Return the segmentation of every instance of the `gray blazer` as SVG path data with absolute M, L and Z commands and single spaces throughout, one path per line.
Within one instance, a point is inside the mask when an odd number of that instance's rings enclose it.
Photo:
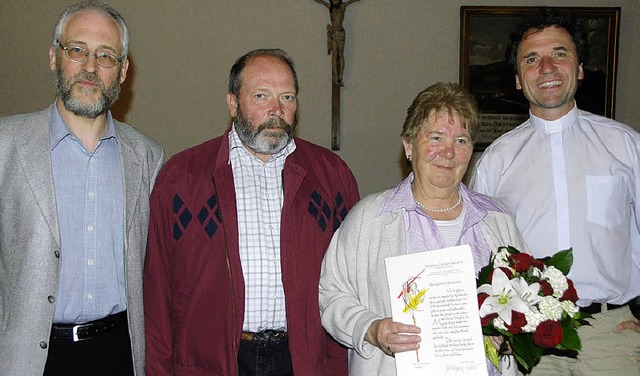
M 0 372 L 1 376 L 18 375 L 42 375 L 47 357 L 49 337 L 55 308 L 55 299 L 58 289 L 60 262 L 60 239 L 51 163 L 49 140 L 49 123 L 51 107 L 39 112 L 0 118 Z M 142 272 L 145 255 L 149 216 L 149 196 L 164 159 L 162 146 L 129 125 L 114 121 L 120 143 L 125 195 L 125 246 L 124 253 L 129 326 L 134 366 L 136 375 L 144 375 L 145 362 Z

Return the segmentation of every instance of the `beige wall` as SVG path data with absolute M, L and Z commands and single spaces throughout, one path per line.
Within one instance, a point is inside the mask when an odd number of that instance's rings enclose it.
M 311 0 L 152 0 L 112 0 L 111 2 L 126 18 L 132 31 L 131 66 L 122 98 L 113 110 L 117 118 L 129 122 L 159 141 L 169 155 L 220 134 L 228 124 L 229 117 L 225 102 L 228 70 L 237 57 L 250 49 L 276 46 L 287 50 L 297 63 L 301 84 L 301 119 L 298 135 L 324 146 L 330 147 L 330 119 L 331 85 L 330 57 L 326 53 L 325 27 L 328 20 L 328 10 Z M 635 102 L 640 96 L 640 77 L 636 67 L 640 57 L 637 38 L 640 33 L 640 3 L 636 0 L 541 0 L 536 2 L 516 0 L 484 2 L 468 0 L 363 0 L 348 7 L 345 24 L 347 33 L 345 85 L 342 91 L 342 147 L 338 153 L 351 167 L 359 182 L 362 195 L 392 187 L 403 177 L 400 132 L 406 109 L 417 92 L 436 81 L 457 81 L 459 52 L 459 6 L 464 5 L 520 5 L 621 6 L 622 12 L 616 111 L 616 118 L 640 129 L 640 107 Z M 32 111 L 45 107 L 53 100 L 47 56 L 53 24 L 68 0 L 1 0 L 0 8 L 0 115 Z

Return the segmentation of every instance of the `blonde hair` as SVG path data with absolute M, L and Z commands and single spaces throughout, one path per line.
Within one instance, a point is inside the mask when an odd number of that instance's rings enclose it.
M 435 112 L 444 111 L 448 111 L 449 115 L 457 114 L 467 130 L 468 130 L 471 138 L 471 143 L 475 142 L 477 132 L 479 125 L 479 112 L 474 97 L 465 89 L 458 84 L 439 82 L 421 91 L 415 98 L 407 110 L 407 116 L 404 123 L 401 136 L 403 140 L 410 142 L 414 141 L 421 129 L 429 119 L 429 115 Z

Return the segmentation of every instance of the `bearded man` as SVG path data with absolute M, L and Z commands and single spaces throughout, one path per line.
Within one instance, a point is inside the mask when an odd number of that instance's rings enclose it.
M 227 102 L 233 124 L 223 135 L 177 154 L 167 162 L 160 174 L 151 198 L 151 218 L 144 283 L 147 342 L 147 373 L 181 375 L 204 374 L 229 375 L 347 375 L 346 350 L 331 339 L 321 327 L 318 300 L 318 286 L 321 262 L 333 234 L 359 197 L 356 181 L 346 164 L 331 151 L 295 137 L 299 87 L 294 64 L 284 51 L 277 49 L 253 50 L 239 58 L 231 69 Z
M 125 19 L 109 5 L 96 1 L 84 1 L 68 7 L 57 21 L 49 54 L 57 96 L 54 103 L 43 111 L 0 118 L 0 353 L 2 375 L 143 375 L 145 361 L 142 295 L 142 270 L 147 237 L 150 193 L 164 159 L 162 147 L 134 128 L 111 118 L 110 107 L 117 99 L 127 74 L 129 34 Z

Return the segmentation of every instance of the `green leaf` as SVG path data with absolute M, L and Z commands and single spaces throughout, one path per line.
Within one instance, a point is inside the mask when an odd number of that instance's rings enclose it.
M 485 336 L 484 339 L 484 345 L 485 353 L 487 357 L 496 368 L 500 369 L 500 363 L 499 356 L 498 352 L 492 344 L 489 337 Z
M 563 322 L 562 326 L 563 332 L 563 338 L 559 348 L 569 350 L 578 351 L 581 349 L 581 345 L 580 338 L 578 334 L 577 329 L 573 326 L 572 322 L 568 321 L 569 322 Z
M 564 275 L 568 274 L 571 268 L 573 261 L 572 249 L 570 247 L 569 249 L 560 251 L 553 255 L 546 261 L 547 265 L 553 266 L 560 270 Z
M 521 253 L 519 250 L 514 247 L 510 245 L 506 247 L 508 248 L 506 249 L 510 252 L 509 253 L 513 255 Z
M 574 319 L 578 321 L 580 325 L 590 325 L 590 323 L 585 319 L 591 319 L 593 318 L 591 314 L 586 312 L 580 312 L 580 311 L 576 313 L 575 312 Z
M 477 287 L 481 286 L 483 284 L 489 284 L 489 277 L 493 269 L 492 265 L 487 265 L 482 268 L 481 269 L 478 275 L 477 280 Z
M 534 344 L 531 340 L 531 335 L 520 334 L 512 337 L 512 344 L 513 352 L 519 364 L 523 366 L 528 374 L 532 367 L 538 363 L 543 353 L 542 349 Z
M 482 326 L 482 331 L 485 336 L 498 336 L 502 335 L 502 333 L 492 326 Z

